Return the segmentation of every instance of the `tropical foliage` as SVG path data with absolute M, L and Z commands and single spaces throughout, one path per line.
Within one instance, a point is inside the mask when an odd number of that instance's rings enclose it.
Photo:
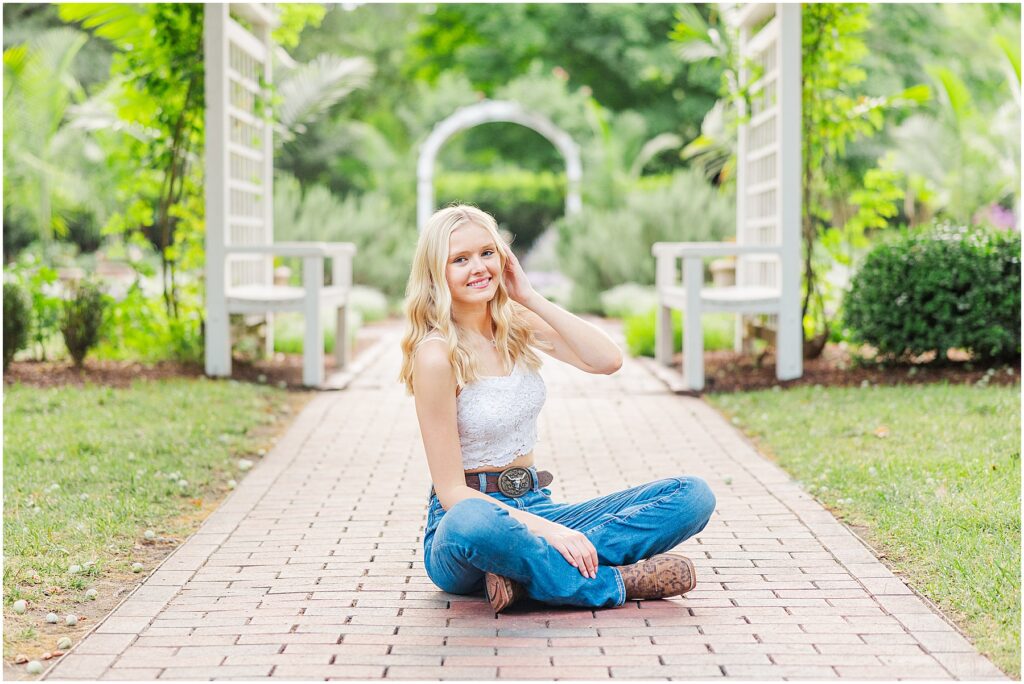
M 275 83 L 267 101 L 275 116 L 277 239 L 353 240 L 360 248 L 355 281 L 401 298 L 415 231 L 417 145 L 452 111 L 486 97 L 512 100 L 551 119 L 580 145 L 584 165 L 583 217 L 564 218 L 565 162 L 550 141 L 521 125 L 491 124 L 461 132 L 446 143 L 436 164 L 437 199 L 471 201 L 494 211 L 526 261 L 570 278 L 572 306 L 599 311 L 601 292 L 626 282 L 650 282 L 650 240 L 719 239 L 730 235 L 737 125 L 747 97 L 728 7 L 715 5 L 283 5 L 276 30 Z M 128 265 L 134 275 L 118 283 L 99 355 L 142 354 L 130 323 L 145 320 L 170 357 L 195 354 L 202 348 L 203 184 L 201 156 L 203 141 L 202 5 L 158 4 L 5 5 L 4 244 L 10 278 L 23 283 L 34 302 L 30 352 L 38 357 L 59 353 L 58 318 L 67 270 L 93 270 L 110 261 Z M 869 5 L 825 3 L 804 6 L 804 305 L 806 337 L 819 343 L 843 336 L 843 292 L 871 245 L 887 230 L 941 220 L 1006 227 L 1019 221 L 1020 9 L 1012 5 Z M 165 312 L 155 316 L 154 295 Z M 691 218 L 684 206 L 702 207 Z

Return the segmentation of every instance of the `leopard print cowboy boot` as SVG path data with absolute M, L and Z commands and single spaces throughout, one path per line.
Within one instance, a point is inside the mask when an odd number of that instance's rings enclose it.
M 626 590 L 626 600 L 645 599 L 658 599 L 679 596 L 693 589 L 696 583 L 696 572 L 693 562 L 687 557 L 673 553 L 662 553 L 637 563 L 626 566 L 616 566 L 620 573 Z

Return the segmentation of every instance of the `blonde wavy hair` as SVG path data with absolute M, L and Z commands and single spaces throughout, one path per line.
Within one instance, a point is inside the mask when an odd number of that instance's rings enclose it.
M 467 343 L 465 335 L 452 319 L 452 298 L 445 274 L 452 232 L 462 226 L 475 225 L 487 230 L 497 247 L 501 267 L 495 295 L 488 304 L 491 317 L 496 326 L 495 337 L 498 351 L 507 369 L 520 359 L 532 370 L 538 370 L 542 364 L 540 357 L 530 347 L 553 348 L 550 344 L 536 338 L 523 315 L 524 308 L 509 297 L 503 276 L 507 261 L 505 250 L 509 245 L 501 238 L 495 219 L 487 213 L 473 206 L 460 204 L 447 207 L 434 213 L 419 236 L 406 291 L 404 306 L 406 329 L 401 342 L 403 361 L 398 381 L 405 383 L 408 395 L 414 395 L 413 380 L 414 354 L 419 344 L 431 332 L 437 332 L 447 341 L 449 356 L 459 389 L 481 377 L 478 356 Z

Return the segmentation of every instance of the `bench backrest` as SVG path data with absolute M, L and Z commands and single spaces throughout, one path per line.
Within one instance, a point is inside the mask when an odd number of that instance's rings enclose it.
M 233 245 L 267 245 L 273 241 L 273 154 L 272 121 L 269 110 L 269 86 L 271 82 L 272 48 L 270 33 L 275 17 L 264 7 L 248 4 L 210 4 L 205 5 L 205 48 L 207 52 L 206 92 L 207 198 L 206 232 L 207 260 L 221 265 L 219 274 L 208 269 L 207 289 L 210 297 L 223 297 L 223 288 L 250 285 L 270 285 L 273 281 L 273 265 L 271 256 L 225 254 L 225 247 Z M 251 32 L 235 19 L 232 13 L 252 26 Z
M 749 116 L 739 130 L 737 176 L 737 243 L 749 245 L 782 245 L 782 255 L 748 255 L 737 259 L 736 283 L 741 286 L 764 286 L 782 289 L 784 295 L 799 297 L 801 152 L 800 47 L 800 5 L 779 4 L 743 5 L 736 18 L 739 30 L 740 84 L 751 89 L 751 108 Z M 776 316 L 771 316 L 767 324 L 774 329 Z

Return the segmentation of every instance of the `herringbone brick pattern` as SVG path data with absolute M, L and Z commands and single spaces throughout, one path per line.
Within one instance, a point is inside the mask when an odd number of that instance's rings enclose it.
M 551 360 L 543 372 L 550 394 L 541 418 L 537 463 L 557 476 L 551 487 L 556 498 L 579 500 L 676 473 L 705 477 L 718 495 L 718 508 L 705 532 L 679 547 L 697 562 L 699 587 L 682 599 L 630 603 L 618 609 L 593 611 L 532 605 L 495 617 L 482 597 L 449 596 L 435 588 L 424 573 L 420 546 L 429 481 L 412 401 L 395 380 L 400 359 L 394 334 L 388 347 L 345 392 L 317 395 L 274 449 L 202 527 L 90 636 L 48 673 L 50 679 L 546 679 L 900 679 L 1003 678 L 1002 674 L 874 557 L 872 553 L 702 400 L 672 395 L 638 363 L 629 360 L 614 376 L 590 376 Z

